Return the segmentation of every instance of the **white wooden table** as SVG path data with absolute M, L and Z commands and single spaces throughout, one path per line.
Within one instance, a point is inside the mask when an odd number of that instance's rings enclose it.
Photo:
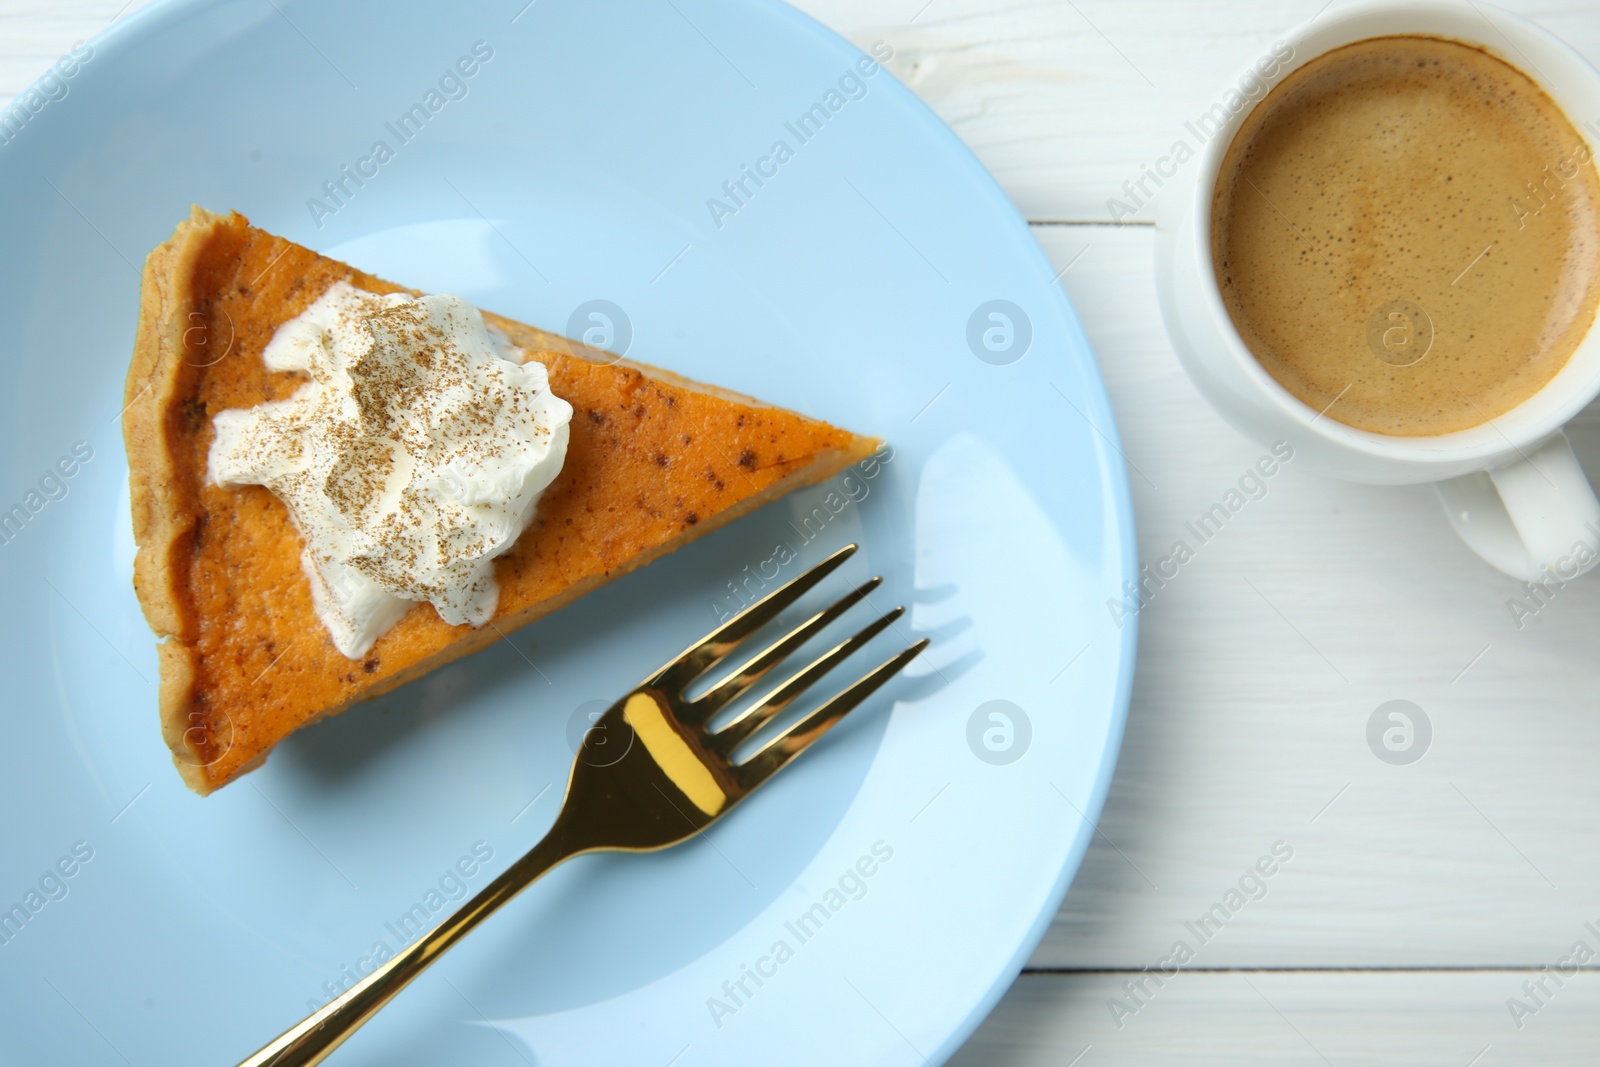
M 1291 464 L 1146 609 L 1125 750 L 1096 840 L 1059 914 L 1023 976 L 957 1058 L 959 1065 L 1212 1063 L 1477 1065 L 1600 1062 L 1600 977 L 1591 966 L 1558 981 L 1548 975 L 1581 942 L 1600 953 L 1600 577 L 1574 582 L 1520 629 L 1507 604 L 1523 591 L 1452 539 L 1430 491 L 1337 484 Z M 1220 421 L 1186 380 L 1160 324 L 1152 282 L 1150 204 L 1113 226 L 1105 202 L 1171 146 L 1240 67 L 1322 6 L 1322 0 L 1058 0 L 803 0 L 800 6 L 857 43 L 890 42 L 893 71 L 946 119 L 997 176 L 1058 266 L 1099 358 L 1131 462 L 1142 555 L 1165 556 L 1186 523 L 1226 493 L 1262 450 Z M 121 0 L 0 0 L 0 106 L 59 55 L 118 17 Z M 1365 740 L 1369 716 L 1391 699 L 1415 701 L 1433 724 L 1427 756 L 1406 767 L 1381 762 Z M 1599 62 L 1600 12 L 1595 0 L 1506 0 Z M 1190 929 L 1276 842 L 1294 854 L 1203 946 Z M 1591 408 L 1571 433 L 1592 478 L 1600 478 L 1600 413 Z M 1193 961 L 1161 985 L 1148 978 L 1180 938 L 1197 947 Z M 1532 1010 L 1514 1019 L 1510 997 Z

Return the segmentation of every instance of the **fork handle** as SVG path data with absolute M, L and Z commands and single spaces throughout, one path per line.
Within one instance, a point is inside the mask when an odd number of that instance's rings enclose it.
M 553 867 L 587 849 L 568 845 L 559 822 L 540 842 L 447 918 L 351 988 L 240 1063 L 239 1067 L 310 1067 L 321 1062 L 435 960 L 482 921 Z

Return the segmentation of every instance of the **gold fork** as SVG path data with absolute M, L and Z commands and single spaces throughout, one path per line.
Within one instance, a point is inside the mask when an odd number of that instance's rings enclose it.
M 877 576 L 819 611 L 692 701 L 683 695 L 692 682 L 727 659 L 739 645 L 841 565 L 858 547 L 852 543 L 749 607 L 658 670 L 607 710 L 587 732 L 572 769 L 562 808 L 547 836 L 457 911 L 347 991 L 242 1062 L 239 1067 L 306 1067 L 319 1063 L 478 923 L 560 862 L 591 851 L 655 851 L 692 838 L 771 777 L 913 659 L 929 643 L 924 638 L 898 653 L 761 746 L 750 758 L 734 763 L 734 750 L 846 658 L 895 621 L 905 610 L 898 606 L 837 645 L 716 730 L 709 728 L 710 719 L 882 583 Z M 625 746 L 623 756 L 600 755 L 599 746 Z

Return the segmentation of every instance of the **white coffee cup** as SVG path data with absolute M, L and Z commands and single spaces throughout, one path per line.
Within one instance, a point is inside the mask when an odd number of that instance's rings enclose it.
M 1156 236 L 1157 285 L 1166 328 L 1186 369 L 1202 393 L 1240 430 L 1264 443 L 1287 440 L 1308 464 L 1341 479 L 1378 484 L 1434 483 L 1449 520 L 1463 540 L 1488 563 L 1521 580 L 1569 579 L 1600 560 L 1600 505 L 1562 428 L 1600 392 L 1600 329 L 1592 327 L 1564 367 L 1542 390 L 1502 416 L 1470 429 L 1427 437 L 1388 436 L 1358 429 L 1321 414 L 1288 392 L 1259 363 L 1239 335 L 1221 298 L 1211 258 L 1211 215 L 1214 192 L 1225 153 L 1248 114 L 1290 71 L 1337 47 L 1378 36 L 1426 35 L 1475 44 L 1524 72 L 1552 97 L 1594 152 L 1600 125 L 1600 72 L 1561 40 L 1525 19 L 1482 3 L 1430 0 L 1426 2 L 1363 2 L 1329 10 L 1287 35 L 1272 62 L 1257 62 L 1238 83 L 1252 91 L 1231 93 L 1222 99 L 1231 115 L 1207 142 L 1192 169 L 1178 176 L 1193 184 L 1162 197 Z

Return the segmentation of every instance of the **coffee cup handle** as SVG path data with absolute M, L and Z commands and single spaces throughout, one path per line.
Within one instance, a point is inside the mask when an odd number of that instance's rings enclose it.
M 1506 574 L 1523 581 L 1569 580 L 1600 561 L 1600 501 L 1578 462 L 1568 437 L 1560 430 L 1531 453 L 1510 464 L 1434 484 L 1446 514 L 1457 533 L 1481 558 Z

